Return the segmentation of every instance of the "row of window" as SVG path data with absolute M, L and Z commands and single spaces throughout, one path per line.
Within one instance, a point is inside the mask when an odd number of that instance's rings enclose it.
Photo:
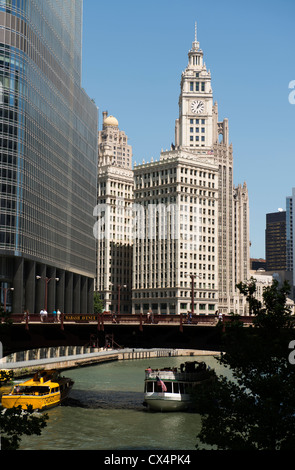
M 201 140 L 199 136 L 196 136 L 195 139 L 196 142 L 202 141 L 200 142 L 205 142 L 205 136 L 203 136 L 202 135 Z M 194 136 L 190 136 L 190 142 L 193 142 L 194 140 Z
M 195 91 L 199 92 L 200 91 L 205 92 L 205 82 L 201 82 L 195 81 L 197 82 L 190 82 L 190 91 Z
M 195 127 L 197 128 L 190 127 L 190 133 L 194 133 L 194 132 L 198 133 L 200 132 L 200 128 L 199 127 Z M 201 129 L 201 133 L 205 133 L 205 127 L 202 127 Z

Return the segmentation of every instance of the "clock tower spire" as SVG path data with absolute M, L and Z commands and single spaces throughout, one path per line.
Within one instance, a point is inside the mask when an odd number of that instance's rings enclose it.
M 195 25 L 195 39 L 188 54 L 188 64 L 186 70 L 182 73 L 181 84 L 181 91 L 179 101 L 179 118 L 176 122 L 176 146 L 193 150 L 204 147 L 208 147 L 212 148 L 213 142 L 213 97 L 211 83 L 211 73 L 208 71 L 204 62 L 204 55 L 197 38 L 197 22 Z

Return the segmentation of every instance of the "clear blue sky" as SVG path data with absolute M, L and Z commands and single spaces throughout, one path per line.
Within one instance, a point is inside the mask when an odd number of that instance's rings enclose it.
M 90 97 L 94 99 L 99 109 L 99 126 L 101 130 L 102 112 L 106 110 L 118 119 L 120 129 L 125 131 L 133 148 L 133 160 L 137 164 L 159 158 L 161 149 L 169 148 L 174 139 L 175 120 L 178 116 L 178 103 L 181 73 L 187 67 L 187 55 L 194 39 L 194 24 L 198 22 L 198 39 L 204 52 L 207 68 L 211 70 L 214 100 L 218 102 L 220 121 L 229 118 L 230 139 L 234 149 L 234 185 L 247 181 L 250 199 L 250 219 L 251 257 L 265 257 L 265 218 L 267 212 L 275 212 L 279 208 L 285 209 L 285 200 L 295 186 L 295 106 L 289 103 L 289 82 L 295 79 L 295 0 L 289 0 L 223 0 L 150 0 L 146 2 L 138 0 L 113 0 L 109 2 L 98 0 L 84 0 L 83 63 L 82 85 Z

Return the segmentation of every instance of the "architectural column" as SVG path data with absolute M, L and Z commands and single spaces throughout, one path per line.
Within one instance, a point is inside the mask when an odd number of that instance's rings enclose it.
M 62 312 L 64 312 L 65 306 L 65 272 L 66 271 L 58 269 L 56 273 L 59 280 L 56 287 L 56 309 L 58 309 Z
M 29 311 L 29 313 L 36 313 L 35 301 L 36 291 L 36 263 L 33 261 L 26 261 L 25 264 L 25 283 L 26 287 L 25 292 L 25 309 Z
M 73 313 L 81 313 L 80 301 L 81 295 L 80 296 L 81 282 L 81 276 L 76 274 L 74 274 L 73 279 Z
M 73 273 L 67 272 L 66 271 L 65 278 L 65 301 L 64 312 L 67 313 L 73 313 Z
M 93 313 L 94 311 L 94 279 L 90 278 L 88 278 L 87 283 L 88 290 L 87 293 L 87 313 Z
M 56 288 L 57 284 L 56 277 L 56 268 L 51 267 L 47 267 L 47 276 L 48 280 L 47 285 L 47 309 L 48 313 L 52 313 L 56 308 Z
M 81 276 L 81 288 L 80 307 L 80 313 L 87 313 L 87 279 L 85 276 Z
M 24 259 L 19 257 L 15 257 L 13 261 L 14 266 L 13 273 L 13 286 L 14 290 L 13 295 L 13 302 L 12 309 L 13 313 L 23 313 L 24 309 Z
M 42 264 L 38 264 L 36 265 L 35 280 L 36 284 L 34 285 L 36 286 L 35 307 L 36 312 L 34 313 L 39 313 L 41 309 L 45 308 L 45 282 L 41 280 L 44 279 L 46 276 L 46 265 Z M 36 276 L 40 276 L 42 279 L 36 280 Z

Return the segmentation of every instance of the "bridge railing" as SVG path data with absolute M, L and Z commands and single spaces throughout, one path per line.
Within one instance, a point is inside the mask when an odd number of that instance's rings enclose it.
M 108 324 L 127 324 L 152 325 L 206 325 L 215 326 L 220 320 L 224 323 L 234 320 L 231 315 L 223 315 L 221 319 L 214 315 L 194 315 L 190 316 L 184 315 L 150 314 L 115 314 L 113 315 L 109 313 L 95 314 L 71 314 L 63 313 L 59 316 L 52 314 L 48 314 L 45 316 L 35 313 L 31 314 L 11 314 L 13 324 L 26 323 L 27 326 L 34 323 L 61 323 L 62 325 L 65 323 L 95 323 L 99 325 Z M 253 317 L 249 316 L 241 316 L 240 319 L 244 325 L 252 324 Z

